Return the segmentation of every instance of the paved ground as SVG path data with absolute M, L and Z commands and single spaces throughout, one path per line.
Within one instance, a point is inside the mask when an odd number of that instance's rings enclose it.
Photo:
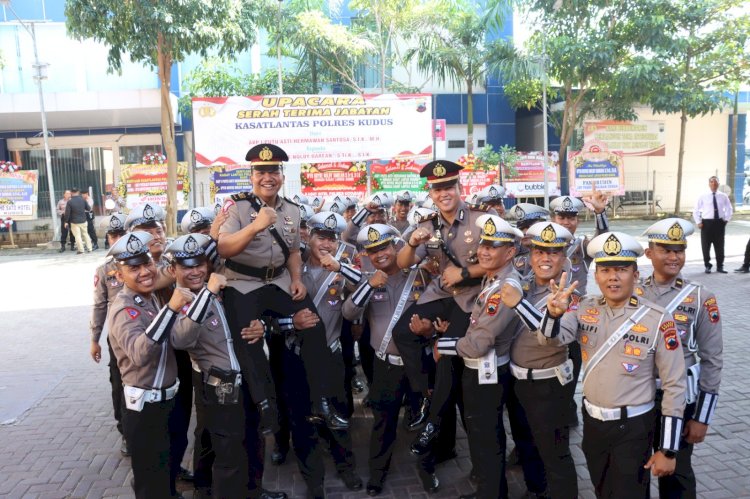
M 88 355 L 88 325 L 93 271 L 105 253 L 81 256 L 33 250 L 0 250 L 0 485 L 0 497 L 90 498 L 107 497 L 131 497 L 129 459 L 120 456 L 118 436 L 111 413 L 105 354 L 101 364 L 95 364 Z M 750 294 L 750 275 L 703 275 L 698 236 L 691 237 L 685 277 L 698 279 L 717 293 L 724 325 L 725 367 L 718 411 L 705 443 L 696 447 L 694 461 L 697 470 L 700 498 L 750 497 L 750 385 L 744 381 L 743 359 L 750 359 L 750 348 L 745 336 L 750 332 L 745 315 Z M 404 437 L 395 454 L 383 497 L 427 497 L 421 487 Z M 442 490 L 434 497 L 455 497 L 473 490 L 467 476 L 470 469 L 466 440 L 462 433 L 457 444 L 458 458 L 437 468 Z M 305 487 L 293 461 L 279 467 L 267 466 L 265 486 L 272 489 L 283 489 L 295 497 L 304 497 Z M 727 269 L 739 266 L 750 229 L 750 221 L 732 222 L 727 239 Z M 359 407 L 352 424 L 360 473 L 366 478 L 366 444 L 371 424 L 370 415 Z M 581 429 L 577 428 L 572 438 L 582 497 L 593 497 L 580 445 Z M 365 492 L 349 493 L 335 476 L 329 460 L 328 497 L 332 498 L 366 497 Z M 525 490 L 519 470 L 512 467 L 508 474 L 512 497 L 521 497 Z M 616 226 L 618 230 L 640 235 L 647 222 L 631 221 Z M 641 272 L 650 273 L 644 260 Z

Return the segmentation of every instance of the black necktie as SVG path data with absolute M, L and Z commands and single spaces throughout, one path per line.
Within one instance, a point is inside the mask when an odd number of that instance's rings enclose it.
M 719 214 L 718 205 L 716 197 L 716 192 L 713 192 L 713 196 L 714 220 L 719 219 Z

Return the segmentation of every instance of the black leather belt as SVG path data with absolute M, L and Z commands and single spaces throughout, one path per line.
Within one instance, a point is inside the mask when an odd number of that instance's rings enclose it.
M 225 267 L 231 270 L 239 273 L 245 275 L 258 278 L 267 281 L 273 280 L 283 274 L 286 269 L 286 266 L 276 267 L 253 267 L 228 259 L 225 262 Z

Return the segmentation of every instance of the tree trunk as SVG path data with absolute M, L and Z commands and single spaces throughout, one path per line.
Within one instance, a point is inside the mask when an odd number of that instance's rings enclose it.
M 474 147 L 473 133 L 474 129 L 473 114 L 473 83 L 470 79 L 467 82 L 467 146 L 466 148 L 467 154 L 473 153 Z
M 681 115 L 680 141 L 678 159 L 677 178 L 674 214 L 678 216 L 680 212 L 681 194 L 681 188 L 683 169 L 683 162 L 685 145 L 685 141 L 687 118 L 687 111 L 683 108 Z
M 735 186 L 737 159 L 737 138 L 738 116 L 738 102 L 739 90 L 735 91 L 732 119 L 732 129 L 730 145 L 729 168 L 727 174 L 727 184 L 732 190 L 732 195 L 730 196 L 730 200 L 734 209 L 736 199 Z M 742 192 L 740 192 L 740 196 L 742 196 Z
M 171 78 L 171 69 L 172 59 L 170 50 L 165 41 L 163 35 L 159 34 L 157 40 L 157 47 L 158 55 L 161 102 L 161 131 L 165 154 L 167 158 L 167 196 L 166 219 L 166 230 L 167 236 L 172 237 L 176 236 L 176 200 L 177 178 L 177 156 L 175 142 L 175 134 L 173 114 L 170 98 Z

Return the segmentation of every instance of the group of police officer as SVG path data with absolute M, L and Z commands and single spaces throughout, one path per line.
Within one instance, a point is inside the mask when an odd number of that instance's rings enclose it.
M 357 212 L 357 200 L 339 197 L 325 201 L 280 196 L 286 152 L 272 144 L 258 144 L 247 153 L 254 190 L 232 196 L 221 207 L 190 209 L 181 222 L 184 235 L 169 243 L 164 236 L 162 209 L 148 204 L 108 218 L 109 259 L 96 270 L 91 355 L 98 362 L 101 358 L 100 336 L 107 334 L 113 406 L 124 453 L 131 456 L 136 498 L 177 497 L 176 479 L 193 479 L 196 497 L 284 498 L 287 494 L 262 488 L 266 434 L 275 437 L 272 462 L 282 464 L 291 445 L 310 497 L 325 497 L 323 451 L 328 449 L 344 486 L 376 496 L 384 490 L 402 411 L 406 407 L 403 430 L 416 433 L 411 445 L 424 491 L 439 491 L 435 465 L 454 457 L 457 411 L 467 433 L 475 492 L 463 498 L 507 498 L 505 410 L 530 497 L 571 498 L 578 496 L 577 476 L 569 444 L 569 429 L 579 421 L 573 395 L 582 368 L 584 453 L 597 497 L 648 497 L 650 474 L 658 477 L 661 497 L 696 497 L 696 486 L 691 464 L 692 445 L 703 441 L 717 404 L 722 364 L 721 320 L 715 295 L 681 275 L 691 223 L 676 217 L 659 221 L 645 231 L 653 274 L 642 279 L 636 262 L 645 250 L 632 236 L 608 230 L 605 195 L 597 190 L 582 200 L 564 195 L 550 202 L 552 215 L 542 207 L 521 202 L 508 211 L 516 227 L 506 221 L 502 185 L 491 186 L 464 202 L 459 181 L 460 165 L 445 160 L 429 162 L 421 171 L 430 192 L 420 208 L 408 191 L 394 198 L 382 192 L 370 196 Z M 349 431 L 355 392 L 364 388 L 354 374 L 355 342 L 369 386 L 366 403 L 373 413 L 366 487 L 358 474 Z M 196 414 L 193 474 L 181 469 L 192 409 Z M 589 207 L 595 214 L 596 237 L 577 236 L 578 214 Z M 586 294 L 590 264 L 601 294 Z

